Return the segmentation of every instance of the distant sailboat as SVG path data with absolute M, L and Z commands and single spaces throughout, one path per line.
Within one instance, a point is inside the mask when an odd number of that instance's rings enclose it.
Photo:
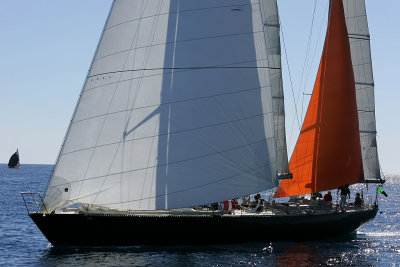
M 11 168 L 19 168 L 20 166 L 19 154 L 18 149 L 17 150 L 10 158 L 8 163 L 8 167 Z
M 351 233 L 377 215 L 377 203 L 341 212 L 334 209 L 320 210 L 297 203 L 268 203 L 259 210 L 216 211 L 202 208 L 213 203 L 237 198 L 277 187 L 281 178 L 294 178 L 281 182 L 276 197 L 309 193 L 363 181 L 372 176 L 381 183 L 376 152 L 374 111 L 371 76 L 363 76 L 371 66 L 364 0 L 331 0 L 327 35 L 319 72 L 308 112 L 289 168 L 286 145 L 278 11 L 276 0 L 186 0 L 122 1 L 116 0 L 113 4 L 77 106 L 40 208 L 29 215 L 52 245 L 98 245 L 187 244 L 328 238 Z M 325 177 L 341 177 L 337 182 L 323 181 Z M 357 61 L 359 53 L 363 59 L 363 65 Z M 343 105 L 343 111 L 331 110 Z

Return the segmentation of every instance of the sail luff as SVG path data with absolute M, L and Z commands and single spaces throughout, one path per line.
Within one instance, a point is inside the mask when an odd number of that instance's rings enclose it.
M 73 122 L 76 115 L 77 109 L 79 105 L 80 100 L 85 88 L 87 82 L 87 78 L 86 79 L 81 89 L 80 96 L 79 94 L 78 100 L 74 108 L 74 110 L 66 132 L 63 139 L 62 144 L 59 150 L 55 163 L 55 165 L 50 176 L 50 178 L 46 186 L 45 192 L 44 195 L 44 202 L 48 204 L 49 204 L 55 200 L 50 196 L 50 200 L 46 199 L 49 194 L 48 192 L 49 186 L 51 183 L 53 179 L 55 173 L 58 166 L 58 163 L 62 154 L 63 149 L 66 141 L 66 139 L 70 131 L 72 123 Z M 113 0 L 113 2 L 111 5 L 109 13 L 108 13 L 106 21 L 103 27 L 102 32 L 100 36 L 100 39 L 96 47 L 89 69 L 88 69 L 86 77 L 90 76 L 89 75 L 90 71 L 97 54 L 99 47 L 100 42 L 106 28 L 107 23 L 109 19 L 115 0 Z M 42 206 L 41 209 L 44 210 L 44 206 Z M 69 200 L 64 200 L 67 201 Z
M 351 184 L 359 182 L 363 179 L 361 151 L 359 135 L 356 94 L 349 43 L 342 2 L 341 0 L 332 0 L 331 3 L 327 34 L 316 81 L 301 131 L 289 164 L 294 179 L 282 181 L 274 197 L 280 197 L 298 195 L 333 189 L 346 184 Z
M 368 24 L 365 0 L 343 0 L 345 15 L 349 38 L 357 95 L 357 102 L 359 121 L 360 136 L 362 152 L 364 176 L 365 180 L 381 179 L 380 167 L 378 155 L 376 135 L 377 132 L 376 127 L 374 89 L 374 83 L 370 43 L 370 36 Z
M 277 160 L 274 117 L 268 57 L 259 0 L 242 0 L 202 1 L 188 0 L 118 1 L 114 3 L 100 42 L 55 170 L 46 192 L 45 201 L 46 207 L 51 210 L 79 203 L 119 210 L 146 210 L 180 208 L 212 203 L 272 188 L 276 184 Z

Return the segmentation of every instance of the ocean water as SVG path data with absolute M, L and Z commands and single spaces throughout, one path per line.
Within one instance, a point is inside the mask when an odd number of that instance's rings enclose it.
M 128 247 L 58 248 L 52 247 L 31 220 L 28 215 L 20 193 L 24 191 L 43 192 L 46 187 L 53 165 L 22 165 L 20 169 L 8 169 L 6 165 L 0 163 L 0 266 L 322 266 L 400 266 L 400 177 L 393 176 L 386 176 L 387 182 L 384 187 L 389 197 L 380 197 L 380 210 L 375 220 L 358 230 L 356 235 L 342 239 L 317 242 L 262 242 L 230 245 L 196 246 L 142 246 Z M 233 235 L 256 234 L 256 229 L 238 229 Z M 375 186 L 370 186 L 370 193 L 374 191 Z M 354 197 L 354 187 L 352 192 Z

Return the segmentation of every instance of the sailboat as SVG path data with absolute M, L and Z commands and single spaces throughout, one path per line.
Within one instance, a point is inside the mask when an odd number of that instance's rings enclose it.
M 83 246 L 224 243 L 255 241 L 329 238 L 351 233 L 375 217 L 378 209 L 376 204 L 345 212 L 333 210 L 311 212 L 298 206 L 293 209 L 288 203 L 283 210 L 271 203 L 258 212 L 250 210 L 221 211 L 203 208 L 208 205 L 279 187 L 276 197 L 304 194 L 334 188 L 347 183 L 365 182 L 370 175 L 381 183 L 376 153 L 372 72 L 369 50 L 369 39 L 364 0 L 331 0 L 327 37 L 315 88 L 299 140 L 289 166 L 286 146 L 280 40 L 280 23 L 276 0 L 220 0 L 121 1 L 115 0 L 111 9 L 53 172 L 43 197 L 38 193 L 21 193 L 39 196 L 42 204 L 34 211 L 28 211 L 29 215 L 53 246 Z M 343 109 L 341 118 L 333 118 L 335 128 L 324 128 L 332 114 L 330 107 L 335 106 Z M 324 146 L 338 147 L 340 151 L 324 152 Z M 340 182 L 321 182 L 326 178 L 340 177 Z M 340 90 L 337 95 L 330 90 Z
M 20 166 L 19 155 L 18 148 L 17 150 L 10 158 L 8 163 L 8 167 L 11 168 L 19 168 Z

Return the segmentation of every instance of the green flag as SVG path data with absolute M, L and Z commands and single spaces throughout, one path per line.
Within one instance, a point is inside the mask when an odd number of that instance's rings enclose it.
M 388 197 L 387 193 L 385 192 L 381 186 L 380 185 L 377 189 L 377 193 L 382 194 L 386 197 Z

